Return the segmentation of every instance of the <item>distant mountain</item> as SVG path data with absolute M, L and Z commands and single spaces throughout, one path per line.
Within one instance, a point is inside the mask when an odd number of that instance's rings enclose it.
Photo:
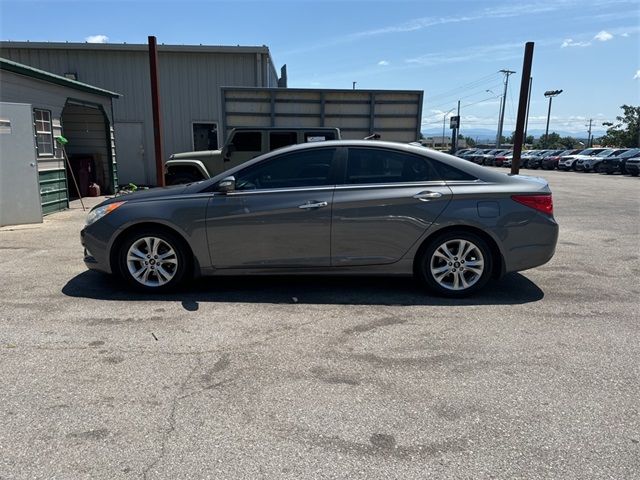
M 467 129 L 463 128 L 461 130 L 461 135 L 471 137 L 480 141 L 495 140 L 496 135 L 496 131 L 490 129 L 474 128 Z M 569 136 L 580 139 L 587 139 L 587 132 L 573 132 L 558 130 L 550 130 L 550 132 L 554 132 L 563 137 Z M 423 130 L 422 133 L 425 137 L 434 136 L 440 137 L 442 134 L 442 129 L 432 129 Z M 532 129 L 527 131 L 527 135 L 532 135 L 537 138 L 545 133 L 545 129 Z M 593 130 L 591 134 L 595 137 L 599 137 L 607 133 L 603 130 Z M 451 135 L 451 131 L 447 127 L 445 135 Z M 505 131 L 503 135 L 507 136 L 511 135 L 511 131 Z

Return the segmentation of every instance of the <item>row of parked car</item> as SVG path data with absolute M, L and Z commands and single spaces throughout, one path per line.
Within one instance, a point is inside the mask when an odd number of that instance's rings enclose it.
M 618 173 L 636 176 L 640 175 L 640 148 L 586 148 L 588 149 L 552 150 L 531 150 L 523 151 L 521 157 L 521 168 L 553 170 L 570 170 L 611 174 Z M 457 156 L 480 165 L 503 167 L 511 167 L 513 152 L 509 149 L 481 149 L 471 148 L 460 150 L 456 153 Z

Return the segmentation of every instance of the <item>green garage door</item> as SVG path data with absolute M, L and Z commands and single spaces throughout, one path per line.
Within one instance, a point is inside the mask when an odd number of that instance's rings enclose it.
M 62 169 L 39 171 L 39 181 L 43 215 L 63 210 L 69 207 L 66 174 L 64 167 Z

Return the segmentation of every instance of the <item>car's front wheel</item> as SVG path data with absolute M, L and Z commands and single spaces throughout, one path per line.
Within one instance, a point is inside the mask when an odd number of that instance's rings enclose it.
M 491 276 L 493 265 L 492 253 L 485 241 L 475 234 L 464 232 L 449 232 L 434 239 L 424 251 L 417 265 L 417 274 L 424 285 L 439 294 L 450 297 L 462 297 L 470 295 L 483 287 Z
M 175 235 L 165 231 L 145 230 L 130 234 L 122 243 L 118 252 L 120 272 L 129 285 L 139 290 L 148 291 L 169 291 L 181 283 L 188 269 L 188 261 L 189 257 L 184 242 Z

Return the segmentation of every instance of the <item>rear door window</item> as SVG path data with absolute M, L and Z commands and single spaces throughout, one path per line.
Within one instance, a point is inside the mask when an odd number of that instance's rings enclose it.
M 428 159 L 420 156 L 378 148 L 349 148 L 346 177 L 346 184 L 377 184 L 396 183 L 419 182 L 439 180 L 438 176 Z

